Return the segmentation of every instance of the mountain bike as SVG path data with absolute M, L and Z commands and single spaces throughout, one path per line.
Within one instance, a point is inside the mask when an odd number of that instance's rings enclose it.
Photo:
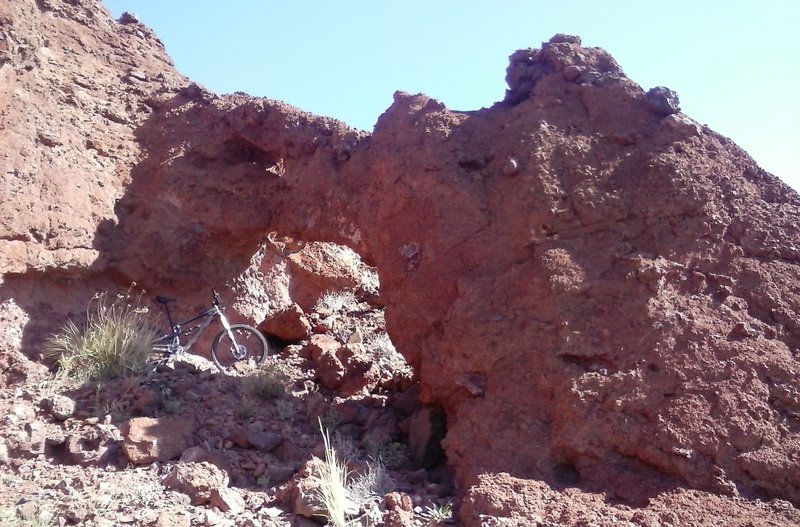
M 203 332 L 214 320 L 218 319 L 223 328 L 216 336 L 211 347 L 212 361 L 224 375 L 235 375 L 241 372 L 241 367 L 252 361 L 259 364 L 272 352 L 263 334 L 255 328 L 244 324 L 230 324 L 224 313 L 224 307 L 217 292 L 212 289 L 212 305 L 210 309 L 194 317 L 175 324 L 168 305 L 176 299 L 160 296 L 156 297 L 155 301 L 163 305 L 171 330 L 154 339 L 151 344 L 154 352 L 170 356 L 174 356 L 186 353 L 198 339 Z

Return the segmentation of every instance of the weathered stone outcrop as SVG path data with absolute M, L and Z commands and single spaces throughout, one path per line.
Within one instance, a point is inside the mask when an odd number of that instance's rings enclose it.
M 0 67 L 3 161 L 1 296 L 7 320 L 27 320 L 30 334 L 58 291 L 74 290 L 90 279 L 194 293 L 204 284 L 234 283 L 241 302 L 253 304 L 268 288 L 259 272 L 270 234 L 349 245 L 379 270 L 389 332 L 396 346 L 418 371 L 424 401 L 441 405 L 447 413 L 446 455 L 465 486 L 503 472 L 517 484 L 525 478 L 601 491 L 640 504 L 668 488 L 686 486 L 725 495 L 776 497 L 800 504 L 800 389 L 797 382 L 800 297 L 800 198 L 727 139 L 678 112 L 674 94 L 662 89 L 648 95 L 601 49 L 583 48 L 577 38 L 560 35 L 541 47 L 512 54 L 506 100 L 477 112 L 454 112 L 429 97 L 400 93 L 369 135 L 277 102 L 240 95 L 220 97 L 188 83 L 172 70 L 156 39 L 141 24 L 114 24 L 91 2 L 51 4 L 29 0 L 0 8 L 7 57 Z M 92 27 L 92 39 L 68 44 L 67 28 Z M 78 73 L 89 66 L 98 69 L 87 81 Z M 31 37 L 50 33 L 50 45 Z

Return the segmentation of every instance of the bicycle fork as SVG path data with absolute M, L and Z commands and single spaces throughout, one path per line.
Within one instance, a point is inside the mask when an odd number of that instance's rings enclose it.
M 230 324 L 221 309 L 217 306 L 215 306 L 222 325 L 228 336 L 233 346 L 232 352 L 235 358 L 239 359 L 243 358 L 244 354 L 240 346 L 236 340 Z

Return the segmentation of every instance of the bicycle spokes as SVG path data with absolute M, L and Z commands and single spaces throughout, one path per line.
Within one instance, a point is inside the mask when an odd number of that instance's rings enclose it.
M 212 357 L 215 363 L 222 372 L 229 375 L 237 373 L 244 366 L 249 363 L 259 363 L 266 357 L 268 348 L 266 341 L 259 331 L 249 326 L 243 325 L 232 325 L 229 330 L 224 330 L 218 334 L 212 347 Z

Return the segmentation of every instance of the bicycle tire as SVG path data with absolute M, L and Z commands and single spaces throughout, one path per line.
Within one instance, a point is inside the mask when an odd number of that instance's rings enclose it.
M 243 324 L 232 324 L 231 329 L 242 356 L 234 355 L 234 344 L 230 339 L 227 330 L 222 330 L 215 338 L 212 345 L 212 360 L 219 370 L 226 375 L 236 375 L 236 365 L 251 359 L 258 363 L 262 363 L 271 352 L 269 345 L 261 332 L 251 326 Z

